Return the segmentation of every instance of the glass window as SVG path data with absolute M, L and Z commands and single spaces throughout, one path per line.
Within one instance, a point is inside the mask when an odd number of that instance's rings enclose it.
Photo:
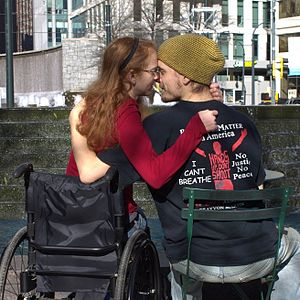
M 254 60 L 257 60 L 258 58 L 258 36 L 256 33 L 253 37 L 253 42 L 252 40 L 253 46 L 253 51 L 254 49 L 253 57 L 254 55 Z
M 222 3 L 222 25 L 224 26 L 228 26 L 228 0 L 223 0 Z
M 63 0 L 56 0 L 56 9 L 63 9 Z
M 270 3 L 269 1 L 267 2 L 263 2 L 263 17 L 264 27 L 270 27 Z
M 243 0 L 238 0 L 237 5 L 237 23 L 238 27 L 243 27 L 244 23 L 243 9 L 244 5 L 243 6 L 244 2 Z
M 291 76 L 290 78 L 289 76 L 288 89 L 292 89 L 295 90 L 296 88 L 296 97 L 299 98 L 300 98 L 300 76 Z
M 52 45 L 52 28 L 48 28 L 48 46 L 51 47 Z
M 288 52 L 288 37 L 300 36 L 300 33 L 292 33 L 294 34 L 279 35 L 279 52 Z
M 300 0 L 285 0 L 279 2 L 279 18 L 284 18 L 291 17 L 300 16 Z
M 73 37 L 76 38 L 82 37 L 85 35 L 86 29 L 85 22 L 86 24 L 86 18 L 85 14 L 80 14 L 82 15 L 77 16 L 73 19 L 72 26 Z
M 252 12 L 252 27 L 255 28 L 258 26 L 258 1 L 253 1 Z
M 133 5 L 133 9 L 134 21 L 141 21 L 141 0 L 134 0 Z
M 228 59 L 228 34 L 226 33 L 221 33 L 218 39 L 218 44 L 225 58 Z
M 271 54 L 271 37 L 269 33 L 267 36 L 267 40 L 266 55 L 266 59 L 269 60 L 270 60 Z
M 233 35 L 234 49 L 234 59 L 238 60 L 242 60 L 244 55 L 243 37 L 243 35 L 241 34 L 235 34 Z
M 212 7 L 214 5 L 221 5 L 222 0 L 204 0 L 200 1 L 193 1 L 196 2 L 201 2 L 205 5 L 204 6 Z
M 234 93 L 232 89 L 229 89 L 224 91 L 225 97 L 225 103 L 232 104 L 234 104 Z
M 288 52 L 288 39 L 287 35 L 280 35 L 279 38 L 279 52 Z
M 72 10 L 74 10 L 82 6 L 83 6 L 83 0 L 72 0 Z

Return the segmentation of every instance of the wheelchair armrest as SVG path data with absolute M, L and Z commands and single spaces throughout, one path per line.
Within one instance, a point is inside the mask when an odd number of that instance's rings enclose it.
M 113 167 L 110 167 L 104 176 L 105 180 L 109 181 L 110 183 L 110 188 L 112 193 L 115 194 L 119 189 L 119 173 L 117 169 Z
M 113 180 L 116 175 L 118 178 L 118 170 L 116 168 L 112 167 L 110 167 L 107 171 L 105 175 L 104 174 L 105 179 L 109 181 Z
M 30 163 L 24 163 L 20 165 L 15 169 L 15 170 L 13 174 L 13 176 L 14 178 L 18 178 L 25 174 L 33 171 L 33 165 Z

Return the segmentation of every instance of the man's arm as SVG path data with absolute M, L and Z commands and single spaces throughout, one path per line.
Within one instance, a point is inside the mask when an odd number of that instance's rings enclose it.
M 143 124 L 144 127 L 152 143 L 152 145 L 157 154 L 162 154 L 160 153 L 164 152 L 168 147 L 169 149 L 168 142 L 170 134 L 170 130 L 166 119 L 162 117 L 159 117 L 161 113 L 158 113 L 151 115 L 144 119 Z
M 140 176 L 132 165 L 127 158 L 125 154 L 122 149 L 118 146 L 115 147 L 110 149 L 108 149 L 98 153 L 97 156 L 99 159 L 109 165 L 114 167 L 118 169 L 120 176 L 120 185 L 122 186 L 126 186 L 140 180 Z

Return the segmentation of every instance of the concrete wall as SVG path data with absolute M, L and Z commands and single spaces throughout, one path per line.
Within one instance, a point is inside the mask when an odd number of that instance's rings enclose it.
M 24 215 L 24 198 L 23 179 L 13 179 L 12 174 L 16 166 L 24 162 L 32 162 L 35 170 L 56 173 L 64 173 L 70 149 L 69 128 L 68 119 L 69 109 L 57 108 L 31 108 L 17 109 L 0 109 L 0 218 L 19 218 Z M 293 206 L 300 207 L 300 105 L 286 105 L 284 106 L 254 106 L 250 107 L 240 106 L 236 108 L 249 115 L 255 122 L 262 136 L 263 150 L 263 158 L 266 168 L 285 172 L 285 178 L 272 183 L 272 185 L 289 185 L 294 187 L 295 191 L 292 197 Z M 146 209 L 148 216 L 155 216 L 155 209 L 147 188 L 144 184 L 136 184 L 135 189 L 135 198 L 142 207 Z M 150 108 L 150 113 L 164 109 L 160 107 Z
M 84 90 L 98 75 L 98 67 L 100 54 L 100 41 L 96 38 L 81 38 L 79 39 L 67 39 L 63 40 L 62 46 L 56 47 L 41 51 L 31 51 L 14 54 L 13 62 L 14 66 L 14 90 L 15 94 L 22 93 L 32 93 L 52 91 L 56 91 L 65 92 L 65 91 L 80 92 Z M 6 87 L 6 60 L 3 53 L 0 57 L 0 88 Z
M 61 47 L 52 48 L 41 51 L 31 51 L 14 54 L 13 62 L 14 66 L 14 93 L 46 92 L 44 91 L 63 91 L 62 66 L 62 48 Z M 6 87 L 6 62 L 5 55 L 0 55 L 0 87 Z
M 93 81 L 97 77 L 98 73 L 98 69 L 100 46 L 99 40 L 97 38 L 93 39 L 81 38 L 79 39 L 67 39 L 63 40 L 62 46 L 63 52 L 63 64 L 62 68 L 63 76 L 63 85 L 64 91 L 69 90 L 73 92 L 79 92 L 86 89 L 87 85 Z

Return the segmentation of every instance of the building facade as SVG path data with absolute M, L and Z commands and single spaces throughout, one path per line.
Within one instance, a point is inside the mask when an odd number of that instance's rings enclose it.
M 278 49 L 277 55 L 279 59 L 284 58 L 288 60 L 289 72 L 288 80 L 282 80 L 279 75 L 277 78 L 278 86 L 281 87 L 279 91 L 281 95 L 290 98 L 300 98 L 300 62 L 299 58 L 300 48 L 300 0 L 287 0 L 279 2 L 277 11 L 276 20 L 277 20 L 276 25 L 276 49 Z
M 11 0 L 12 18 L 12 43 L 14 52 L 19 52 L 33 50 L 33 19 L 32 0 Z M 5 45 L 6 41 L 5 30 L 5 6 L 7 2 L 5 1 L 0 1 L 0 54 L 6 52 Z
M 41 50 L 60 45 L 65 38 L 97 38 L 100 43 L 100 49 L 109 43 L 112 39 L 121 35 L 133 35 L 153 39 L 158 45 L 169 37 L 188 32 L 207 35 L 217 42 L 225 55 L 226 61 L 224 70 L 217 78 L 224 90 L 225 102 L 232 104 L 259 104 L 262 99 L 270 97 L 271 93 L 270 82 L 276 82 L 276 98 L 300 97 L 300 84 L 299 80 L 300 68 L 297 57 L 300 50 L 300 0 L 287 0 L 283 1 L 265 0 L 125 0 L 13 0 L 13 9 L 15 16 L 13 26 L 14 51 Z M 290 68 L 290 76 L 281 76 L 279 63 L 281 59 L 286 59 Z M 271 62 L 275 63 L 274 79 L 266 74 L 267 67 Z M 0 18 L 0 35 L 4 37 L 5 28 L 3 18 Z M 0 51 L 5 52 L 5 39 L 0 38 Z M 4 1 L 0 2 L 0 14 L 4 15 Z M 275 28 L 272 27 L 271 17 L 275 18 Z M 275 35 L 275 47 L 271 46 Z M 272 53 L 273 48 L 277 54 Z

